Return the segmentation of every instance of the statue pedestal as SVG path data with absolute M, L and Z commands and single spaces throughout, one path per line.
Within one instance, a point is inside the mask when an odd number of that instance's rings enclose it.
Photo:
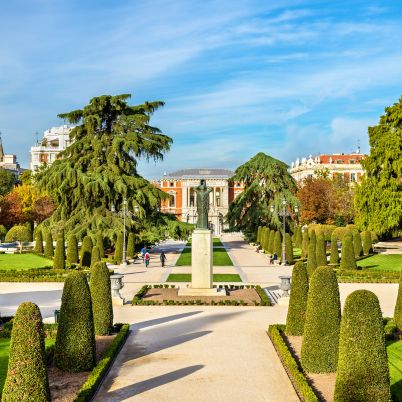
M 191 287 L 183 288 L 179 288 L 178 295 L 181 296 L 218 296 L 222 295 L 221 289 L 213 288 L 213 271 L 212 273 L 213 262 L 212 232 L 208 229 L 200 229 L 198 228 L 194 230 L 192 237 L 192 280 Z

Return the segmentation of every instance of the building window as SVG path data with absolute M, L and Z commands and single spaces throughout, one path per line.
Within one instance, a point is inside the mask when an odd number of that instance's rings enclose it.
M 221 189 L 217 188 L 215 194 L 216 202 L 216 206 L 219 207 L 221 206 L 221 195 L 220 190 Z
M 174 183 L 172 180 L 170 183 L 170 187 L 174 187 Z
M 170 191 L 169 194 L 170 198 L 169 199 L 169 207 L 173 207 L 172 208 L 176 207 L 176 196 L 175 192 Z
M 348 162 L 351 164 L 355 164 L 356 162 L 356 160 L 352 159 Z
M 356 173 L 352 173 L 351 172 L 350 177 L 351 182 L 356 182 Z
M 336 160 L 336 163 L 339 164 L 343 164 L 343 160 Z

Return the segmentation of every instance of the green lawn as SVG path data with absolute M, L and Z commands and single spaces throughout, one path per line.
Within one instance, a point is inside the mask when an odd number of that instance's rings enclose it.
M 402 254 L 378 254 L 371 256 L 358 261 L 357 260 L 357 265 L 363 268 L 368 269 L 388 271 L 400 271 L 402 268 Z
M 402 341 L 387 341 L 387 350 L 389 367 L 390 371 L 391 387 L 391 391 L 393 395 L 398 401 L 402 401 Z
M 33 254 L 0 254 L 0 270 L 21 270 L 39 268 L 52 267 L 53 261 L 43 257 Z
M 237 274 L 213 274 L 213 282 L 242 282 L 240 276 Z M 167 279 L 167 282 L 191 282 L 191 274 L 170 274 Z
M 232 266 L 233 264 L 229 256 L 224 248 L 213 249 L 213 266 Z M 176 266 L 191 266 L 191 248 L 184 248 L 181 254 L 176 263 Z
M 219 238 L 213 238 L 213 246 L 216 247 L 224 247 L 223 244 Z M 191 237 L 186 244 L 186 246 L 191 246 L 192 242 L 192 241 Z

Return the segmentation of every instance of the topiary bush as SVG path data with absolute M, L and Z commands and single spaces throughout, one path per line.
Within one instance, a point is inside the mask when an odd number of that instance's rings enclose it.
M 91 267 L 92 251 L 93 245 L 92 240 L 90 236 L 85 236 L 82 242 L 81 253 L 81 259 L 80 257 L 81 266 L 87 267 Z
M 71 264 L 78 264 L 79 260 L 78 251 L 78 244 L 76 235 L 73 234 L 69 236 L 67 248 L 67 262 Z
M 268 244 L 267 251 L 272 254 L 273 254 L 274 247 L 275 231 L 275 230 L 271 229 L 273 230 L 269 230 L 268 240 Z
M 317 267 L 316 254 L 316 239 L 315 232 L 311 231 L 310 235 L 308 251 L 307 262 L 307 271 L 309 278 L 310 278 Z
M 295 264 L 293 269 L 289 305 L 286 323 L 286 334 L 289 335 L 299 336 L 303 335 L 307 304 L 308 288 L 308 277 L 305 263 L 300 261 Z
M 370 231 L 365 231 L 361 233 L 362 241 L 363 255 L 368 255 L 372 253 L 373 251 L 372 244 L 372 240 Z
M 45 239 L 44 255 L 48 258 L 52 259 L 54 255 L 53 244 L 53 239 L 50 230 L 46 232 Z
M 261 244 L 261 238 L 262 226 L 258 226 L 256 240 L 257 243 Z
M 35 245 L 34 252 L 38 254 L 42 254 L 44 253 L 43 242 L 42 230 L 37 230 L 35 238 Z
M 329 266 L 317 268 L 310 279 L 305 324 L 301 353 L 301 362 L 303 367 L 307 372 L 316 373 L 327 373 L 336 371 L 338 354 L 339 331 L 341 314 L 341 309 L 338 284 L 334 270 Z
M 355 258 L 357 258 L 363 255 L 362 241 L 361 236 L 358 230 L 357 229 L 352 231 L 353 243 L 354 248 L 354 252 Z
M 278 259 L 282 259 L 282 237 L 279 231 L 276 231 L 274 234 L 274 240 L 273 249 L 273 253 L 276 253 L 278 257 Z
M 302 248 L 302 230 L 301 226 L 296 226 L 295 231 L 295 239 L 294 243 L 296 248 Z
M 55 366 L 64 371 L 69 372 L 78 372 L 91 370 L 94 366 L 95 362 L 95 344 L 94 327 L 91 298 L 90 292 L 86 277 L 82 272 L 76 271 L 69 274 L 65 281 L 61 303 L 59 324 L 55 346 L 54 359 Z
M 306 228 L 302 234 L 302 255 L 301 255 L 303 259 L 307 258 L 308 254 L 309 242 L 309 238 L 308 231 Z
M 391 401 L 389 370 L 383 328 L 382 315 L 378 299 L 375 294 L 367 290 L 357 290 L 350 294 L 346 300 L 343 312 L 340 331 L 339 354 L 334 398 L 335 402 L 354 401 L 382 401 L 387 402 Z
M 326 266 L 327 264 L 326 249 L 325 238 L 323 233 L 319 233 L 316 239 L 316 262 L 317 266 Z
M 330 264 L 339 264 L 339 256 L 337 240 L 335 236 L 332 236 L 331 239 L 331 245 L 330 260 Z
M 115 244 L 114 260 L 116 264 L 120 264 L 122 263 L 123 255 L 123 233 L 119 233 L 117 237 L 116 246 Z
M 357 268 L 354 251 L 353 240 L 352 234 L 350 232 L 346 234 L 345 234 L 342 241 L 341 258 L 340 269 L 346 270 L 350 270 L 357 269 Z
M 133 232 L 130 232 L 128 236 L 127 249 L 127 258 L 133 258 L 135 255 L 135 236 Z
M 64 231 L 61 231 L 61 232 L 58 237 L 56 244 L 55 254 L 53 262 L 53 268 L 56 269 L 65 269 L 65 248 Z
M 2 401 L 51 401 L 47 372 L 45 349 L 45 339 L 41 314 L 37 305 L 30 302 L 25 302 L 20 304 L 14 318 L 11 339 L 7 375 L 2 394 Z
M 91 267 L 93 267 L 96 263 L 101 261 L 100 252 L 100 251 L 97 245 L 95 245 L 94 247 L 93 245 L 91 256 Z
M 400 274 L 400 275 L 398 291 L 397 299 L 394 311 L 394 320 L 398 328 L 398 329 L 402 330 L 402 270 Z
M 285 235 L 286 249 L 286 260 L 289 265 L 293 265 L 294 264 L 293 253 L 293 246 L 291 237 L 289 233 L 286 233 Z
M 96 262 L 91 269 L 90 286 L 95 333 L 95 335 L 107 335 L 111 332 L 113 324 L 113 313 L 111 293 L 111 286 L 109 272 L 108 268 L 104 262 Z
M 100 254 L 100 257 L 103 258 L 105 257 L 104 244 L 104 239 L 102 235 L 102 233 L 98 233 L 96 237 L 96 245 L 98 246 Z

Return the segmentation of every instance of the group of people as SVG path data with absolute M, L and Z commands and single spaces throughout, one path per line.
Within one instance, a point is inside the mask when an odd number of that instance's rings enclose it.
M 144 246 L 141 250 L 141 255 L 146 268 L 150 267 L 149 266 L 150 258 L 150 254 L 148 249 Z M 161 266 L 164 267 L 167 259 L 165 253 L 162 251 L 159 258 L 160 258 Z

